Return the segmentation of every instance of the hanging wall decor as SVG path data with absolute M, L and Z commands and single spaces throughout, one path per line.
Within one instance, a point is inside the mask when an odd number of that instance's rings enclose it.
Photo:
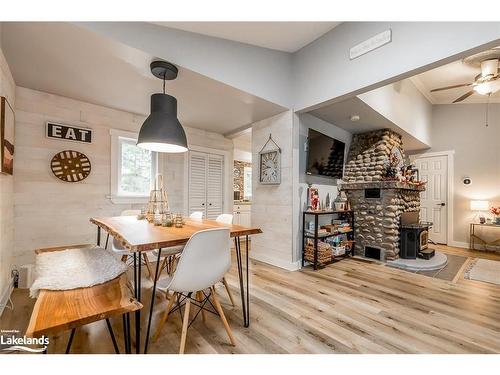
M 0 168 L 0 172 L 11 175 L 13 174 L 14 152 L 14 111 L 5 97 L 0 97 Z
M 259 153 L 259 181 L 261 184 L 274 185 L 279 185 L 281 182 L 281 148 L 277 144 L 272 138 L 270 133 L 268 140 L 264 145 Z
M 53 173 L 56 177 L 65 182 L 79 182 L 85 179 L 91 173 L 91 163 L 87 156 L 77 151 L 69 150 L 64 150 L 53 156 L 50 166 Z

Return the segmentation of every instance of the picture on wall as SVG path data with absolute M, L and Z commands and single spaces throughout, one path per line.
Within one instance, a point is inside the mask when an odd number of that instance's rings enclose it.
M 0 154 L 1 159 L 0 172 L 11 175 L 13 174 L 14 152 L 14 111 L 5 97 L 0 97 L 0 142 L 1 147 Z

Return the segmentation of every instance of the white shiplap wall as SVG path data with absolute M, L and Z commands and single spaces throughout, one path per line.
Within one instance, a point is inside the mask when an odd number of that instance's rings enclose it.
M 287 111 L 270 118 L 252 124 L 252 157 L 254 161 L 254 171 L 252 175 L 252 225 L 261 228 L 263 233 L 252 237 L 252 245 L 251 257 L 286 269 L 297 269 L 293 252 L 293 174 L 293 124 L 294 116 L 292 111 Z M 258 168 L 259 152 L 268 139 L 270 133 L 281 149 L 281 185 L 263 185 L 259 183 L 259 175 Z
M 0 174 L 0 300 L 7 289 L 10 278 L 10 273 L 13 262 L 12 258 L 14 243 L 14 197 L 13 192 L 14 184 L 14 180 L 13 176 Z M 12 107 L 15 105 L 15 84 L 8 65 L 0 48 L 0 96 L 6 97 Z M 18 153 L 16 148 L 15 153 Z
M 130 205 L 113 205 L 106 196 L 110 194 L 110 128 L 137 132 L 142 124 L 144 117 L 55 95 L 18 87 L 16 105 L 16 126 L 15 207 L 15 257 L 18 264 L 33 262 L 33 250 L 39 247 L 91 242 L 95 241 L 95 227 L 89 224 L 89 217 L 115 215 Z M 65 149 L 73 149 L 84 153 L 91 159 L 92 171 L 89 177 L 80 183 L 63 183 L 52 175 L 48 164 L 55 153 Z M 183 207 L 185 172 L 184 155 L 167 155 L 163 164 L 166 185 L 172 209 L 181 212 Z M 45 138 L 45 124 L 47 120 L 93 128 L 93 141 L 90 145 L 49 139 Z M 220 135 L 195 129 L 185 128 L 189 143 L 201 146 L 232 150 L 232 142 Z

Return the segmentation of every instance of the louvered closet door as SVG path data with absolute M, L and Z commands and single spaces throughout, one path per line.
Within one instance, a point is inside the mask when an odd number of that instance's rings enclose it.
M 206 195 L 207 187 L 207 154 L 198 152 L 190 151 L 189 154 L 189 214 L 195 211 L 202 211 L 206 218 L 206 203 L 207 193 Z
M 223 210 L 223 161 L 223 155 L 207 154 L 208 167 L 207 184 L 207 206 L 206 217 L 209 219 L 216 219 L 218 215 L 222 214 Z

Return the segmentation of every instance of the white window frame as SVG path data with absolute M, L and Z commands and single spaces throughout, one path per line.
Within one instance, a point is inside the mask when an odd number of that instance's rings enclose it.
M 114 129 L 110 129 L 111 143 L 111 182 L 110 193 L 111 191 L 110 200 L 115 204 L 146 204 L 149 200 L 149 193 L 145 195 L 124 194 L 119 192 L 119 183 L 121 171 L 121 144 L 120 140 L 127 140 L 137 142 L 138 137 L 138 133 L 131 132 Z M 158 153 L 153 152 L 152 157 L 153 162 L 152 167 L 152 174 L 153 178 L 151 182 L 151 188 L 153 187 L 154 181 L 159 169 L 159 160 Z

